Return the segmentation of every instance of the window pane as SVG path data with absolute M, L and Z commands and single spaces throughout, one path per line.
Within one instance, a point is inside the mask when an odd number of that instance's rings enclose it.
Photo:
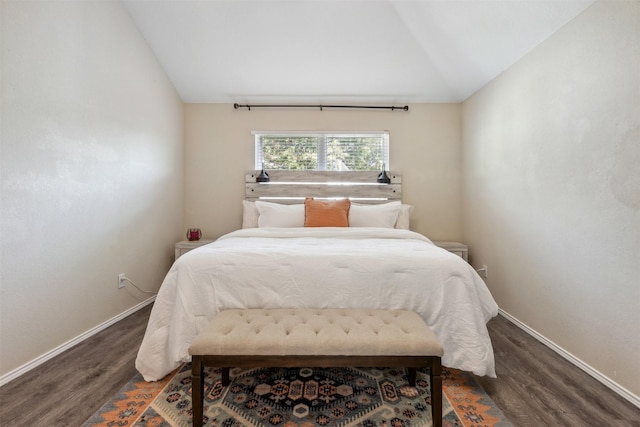
M 354 134 L 325 134 L 281 135 L 256 133 L 256 169 L 261 169 L 263 161 L 265 168 L 280 170 L 314 170 L 357 171 L 380 170 L 383 164 L 389 167 L 388 138 L 388 133 Z
M 316 137 L 302 136 L 289 136 L 283 137 L 263 135 L 261 139 L 262 141 L 262 159 L 267 169 L 288 170 L 316 170 L 318 161 L 317 153 L 318 149 Z
M 380 170 L 386 158 L 386 147 L 385 138 L 378 136 L 363 137 L 359 136 L 329 136 L 327 139 L 327 170 L 350 170 L 355 171 Z

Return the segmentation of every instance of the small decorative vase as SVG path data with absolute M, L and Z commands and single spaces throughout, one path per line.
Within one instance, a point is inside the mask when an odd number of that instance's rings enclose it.
M 201 238 L 202 234 L 201 230 L 198 228 L 189 228 L 187 231 L 186 236 L 189 241 L 197 241 Z

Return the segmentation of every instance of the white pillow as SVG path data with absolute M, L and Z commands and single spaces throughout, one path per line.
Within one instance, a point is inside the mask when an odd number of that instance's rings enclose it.
M 398 202 L 393 202 L 375 205 L 352 204 L 349 213 L 349 227 L 373 227 L 394 228 L 401 208 L 401 202 L 397 201 Z
M 304 227 L 305 213 L 305 209 L 304 204 L 295 204 L 289 205 L 274 203 L 260 201 L 256 201 L 255 205 L 259 213 L 258 222 L 258 227 Z
M 410 215 L 414 208 L 412 205 L 402 204 L 400 210 L 395 226 L 396 229 L 403 229 L 410 230 Z
M 258 228 L 258 223 L 259 213 L 256 206 L 254 202 L 250 202 L 245 200 L 242 201 L 243 207 L 243 218 L 242 227 L 243 229 L 248 228 Z

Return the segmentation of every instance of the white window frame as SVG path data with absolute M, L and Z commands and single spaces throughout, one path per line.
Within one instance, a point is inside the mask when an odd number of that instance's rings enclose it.
M 318 139 L 317 166 L 317 170 L 326 170 L 327 164 L 327 140 L 333 136 L 348 136 L 352 137 L 357 136 L 368 137 L 377 136 L 383 136 L 384 140 L 383 155 L 382 162 L 386 170 L 390 170 L 389 149 L 389 131 L 324 131 L 320 132 L 300 131 L 251 131 L 254 138 L 255 148 L 254 152 L 255 156 L 255 169 L 258 170 L 262 168 L 262 136 L 298 136 L 315 137 Z

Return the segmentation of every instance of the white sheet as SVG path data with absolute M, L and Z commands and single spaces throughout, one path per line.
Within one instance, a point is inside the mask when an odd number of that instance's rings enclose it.
M 186 253 L 177 260 L 168 273 L 158 294 L 136 362 L 136 367 L 147 381 L 160 379 L 183 362 L 189 360 L 188 347 L 197 334 L 218 311 L 234 308 L 314 307 L 408 309 L 417 312 L 438 336 L 444 347 L 443 365 L 483 375 L 495 376 L 493 349 L 485 323 L 498 312 L 498 307 L 485 284 L 472 267 L 459 257 L 436 246 L 420 234 L 406 230 L 373 228 L 260 228 L 239 230 L 221 237 L 217 241 Z

